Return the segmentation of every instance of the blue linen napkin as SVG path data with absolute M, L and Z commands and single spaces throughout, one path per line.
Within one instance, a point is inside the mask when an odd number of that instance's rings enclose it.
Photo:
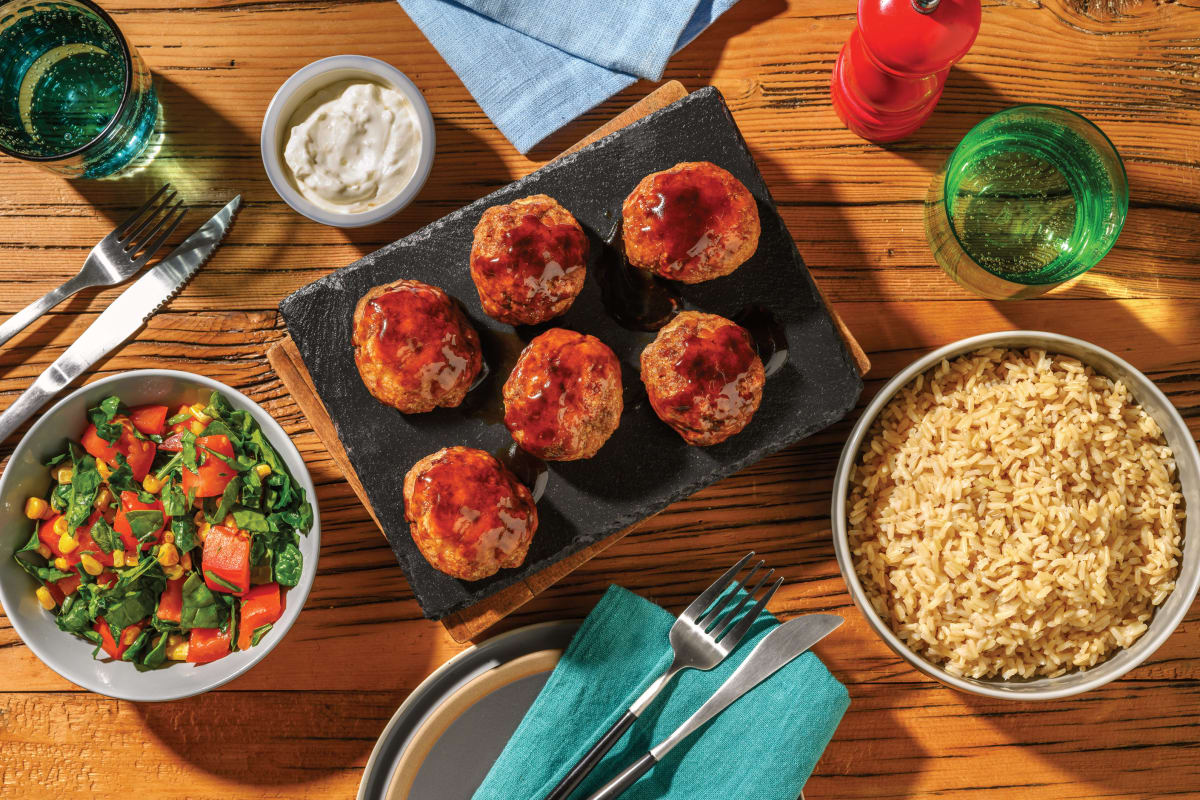
M 445 59 L 489 117 L 521 154 L 526 152 L 551 133 L 637 80 L 638 75 L 658 79 L 669 56 L 686 45 L 738 0 L 514 0 L 399 0 L 401 6 Z
M 614 585 L 584 622 L 560 662 L 472 800 L 534 800 L 544 797 L 672 660 L 667 635 L 674 620 L 664 609 Z M 811 651 L 798 658 L 734 704 L 671 753 L 622 796 L 623 800 L 726 800 L 740 796 L 757 800 L 796 800 L 849 705 L 848 693 Z M 777 621 L 765 612 L 755 623 L 743 644 L 722 664 L 711 672 L 686 671 L 659 697 L 572 795 L 573 800 L 588 796 L 677 728 L 713 693 Z

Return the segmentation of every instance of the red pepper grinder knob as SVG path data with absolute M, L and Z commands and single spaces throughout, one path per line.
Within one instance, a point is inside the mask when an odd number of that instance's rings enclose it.
M 941 94 L 949 69 L 969 51 L 980 29 L 981 0 L 859 0 L 856 28 L 840 52 L 833 71 L 831 91 L 834 108 L 847 127 L 862 138 L 877 142 L 896 141 L 916 131 L 932 112 Z

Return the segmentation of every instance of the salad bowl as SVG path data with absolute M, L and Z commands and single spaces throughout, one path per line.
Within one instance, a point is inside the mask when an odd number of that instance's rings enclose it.
M 249 398 L 220 382 L 194 374 L 169 370 L 136 370 L 100 379 L 70 393 L 41 416 L 17 445 L 0 479 L 0 603 L 16 632 L 41 661 L 64 678 L 85 689 L 114 698 L 138 701 L 167 701 L 196 695 L 227 683 L 255 666 L 287 633 L 304 606 L 316 572 L 321 539 L 313 482 L 297 449 L 273 418 Z M 94 644 L 58 629 L 55 616 L 43 608 L 34 592 L 38 584 L 12 557 L 29 540 L 32 521 L 25 515 L 27 497 L 44 497 L 53 479 L 45 462 L 66 450 L 68 440 L 76 441 L 88 424 L 88 411 L 107 397 L 116 396 L 129 407 L 156 403 L 174 408 L 206 400 L 218 391 L 234 410 L 246 410 L 313 507 L 312 527 L 298 538 L 302 564 L 297 584 L 286 591 L 282 615 L 250 648 L 233 652 L 209 663 L 173 663 L 157 669 L 139 669 L 131 662 L 93 657 Z

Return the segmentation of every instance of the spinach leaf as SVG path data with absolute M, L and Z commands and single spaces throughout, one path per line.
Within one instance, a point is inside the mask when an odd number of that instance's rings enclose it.
M 163 512 L 157 509 L 135 509 L 124 512 L 134 538 L 140 542 L 148 540 L 163 526 L 164 522 Z
M 155 472 L 155 476 L 160 480 L 164 479 L 167 475 L 174 471 L 183 461 L 182 451 L 174 454 L 162 467 Z
M 167 645 L 168 635 L 161 632 L 158 638 L 135 666 L 139 669 L 156 669 L 162 666 L 166 659 L 165 653 Z
M 275 580 L 282 586 L 291 587 L 296 586 L 299 581 L 302 571 L 302 555 L 295 543 L 289 542 L 275 552 L 273 568 Z
M 180 553 L 185 553 L 193 549 L 197 545 L 196 532 L 196 526 L 193 520 L 189 517 L 181 517 L 172 520 L 171 529 L 175 539 L 175 543 Z
M 118 396 L 109 396 L 102 401 L 99 406 L 89 409 L 87 413 L 90 421 L 96 426 L 98 436 L 110 444 L 116 443 L 122 434 L 123 426 L 119 423 L 112 423 L 121 406 L 121 402 Z
M 122 454 L 116 454 L 117 467 L 111 472 L 107 481 L 114 493 L 119 493 L 125 491 L 140 492 L 141 488 L 134 479 L 132 469 Z
M 285 473 L 286 469 L 276 453 L 259 427 L 255 427 L 249 438 L 250 449 L 258 455 L 259 459 L 271 466 L 273 473 Z
M 185 468 L 194 473 L 198 474 L 198 469 L 196 445 L 196 435 L 189 430 L 184 432 L 181 436 L 181 447 L 182 461 Z
M 95 459 L 89 455 L 80 454 L 72 459 L 74 463 L 68 503 L 67 518 L 69 529 L 72 533 L 92 516 L 96 495 L 103 481 L 95 465 Z
M 233 442 L 239 441 L 239 437 L 234 432 L 225 422 L 219 419 L 214 419 L 204 430 L 200 436 L 207 436 L 222 435 L 227 437 Z
M 226 486 L 219 500 L 215 505 L 208 501 L 205 502 L 205 509 L 206 519 L 212 524 L 217 525 L 222 524 L 226 516 L 230 514 L 240 493 L 241 483 L 241 476 L 235 476 Z
M 89 616 L 89 603 L 83 596 L 83 587 L 81 586 L 75 593 L 67 597 L 59 614 L 56 618 L 56 623 L 61 630 L 74 633 L 81 633 L 90 629 L 93 618 Z
M 209 570 L 205 570 L 203 575 L 210 581 L 228 589 L 233 593 L 238 594 L 242 593 L 247 587 L 241 587 L 225 579 Z
M 170 417 L 166 421 L 166 426 L 171 426 L 192 420 L 194 416 L 189 409 Z
M 91 534 L 92 538 L 104 553 L 111 553 L 117 549 L 123 549 L 123 544 L 118 534 L 101 515 L 96 520 L 91 529 Z
M 58 465 L 68 457 L 69 453 L 65 451 L 57 455 L 45 462 L 44 466 L 48 468 Z
M 186 503 L 186 497 L 179 485 L 175 483 L 174 479 L 171 479 L 164 488 L 161 497 L 165 514 L 169 517 L 183 517 L 188 515 L 188 507 Z
M 138 663 L 139 659 L 138 656 L 142 650 L 149 642 L 153 634 L 153 628 L 149 626 L 145 626 L 139 633 L 138 637 L 127 648 L 122 654 L 121 659 L 122 661 Z
M 75 573 L 61 571 L 52 567 L 48 561 L 37 552 L 37 548 L 40 542 L 37 531 L 37 525 L 35 522 L 33 532 L 24 546 L 14 553 L 14 558 L 17 562 L 28 574 L 42 581 L 54 581 L 70 576 Z
M 144 584 L 139 582 L 133 586 L 122 588 L 119 584 L 112 590 L 106 603 L 107 607 L 104 614 L 106 621 L 117 630 L 121 630 L 144 619 L 154 611 L 157 597 L 148 583 Z
M 57 484 L 50 495 L 50 506 L 57 512 L 62 513 L 66 511 L 69 505 L 70 500 L 71 484 Z
M 249 470 L 243 477 L 243 482 L 240 500 L 241 504 L 249 508 L 258 508 L 262 505 L 263 491 L 263 486 L 262 479 L 255 470 Z
M 235 508 L 232 512 L 237 527 L 242 530 L 258 533 L 270 533 L 272 529 L 269 524 L 267 517 L 260 512 L 252 509 L 244 508 Z
M 217 601 L 215 594 L 209 589 L 198 573 L 191 571 L 183 586 L 183 600 L 180 627 L 185 630 L 193 628 L 218 628 L 222 623 L 225 606 Z
M 267 633 L 273 628 L 273 624 L 269 623 L 254 629 L 252 633 L 251 640 L 251 647 L 256 646 Z

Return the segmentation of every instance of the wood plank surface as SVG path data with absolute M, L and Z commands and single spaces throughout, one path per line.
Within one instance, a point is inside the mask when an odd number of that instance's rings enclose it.
M 179 367 L 226 381 L 261 402 L 293 436 L 314 475 L 324 525 L 321 567 L 306 608 L 288 637 L 257 668 L 217 692 L 164 706 L 117 702 L 80 692 L 43 666 L 0 617 L 0 797 L 300 798 L 352 797 L 371 745 L 393 710 L 425 675 L 462 647 L 420 614 L 385 542 L 265 358 L 284 333 L 275 306 L 288 292 L 533 170 L 654 88 L 643 82 L 575 121 L 527 158 L 513 152 L 398 5 L 388 0 L 104 0 L 154 72 L 164 107 L 165 146 L 147 171 L 118 181 L 68 182 L 10 159 L 0 159 L 0 312 L 12 313 L 76 271 L 88 249 L 166 178 L 191 202 L 211 211 L 240 191 L 248 204 L 216 259 L 129 344 L 97 366 L 88 379 L 137 367 Z M 913 138 L 884 148 L 864 143 L 842 128 L 828 101 L 829 69 L 855 18 L 851 0 L 746 0 L 671 61 L 666 74 L 693 89 L 709 83 L 721 88 L 816 279 L 873 360 L 864 403 L 886 378 L 929 349 L 971 334 L 1018 327 L 1042 328 L 1083 337 L 1120 354 L 1155 378 L 1200 435 L 1200 4 L 1195 0 L 988 0 L 975 48 L 951 74 L 937 113 Z M 1200 603 L 1162 649 L 1127 678 L 1079 698 L 1035 705 L 986 700 L 952 692 L 911 671 L 878 640 L 852 606 L 833 559 L 828 519 L 832 474 L 848 420 L 664 511 L 507 619 L 497 629 L 585 614 L 611 581 L 677 610 L 735 556 L 753 547 L 791 578 L 773 608 L 783 616 L 819 609 L 843 615 L 848 624 L 816 650 L 851 691 L 852 706 L 805 792 L 809 798 L 1200 798 Z M 1000 305 L 969 296 L 935 267 L 922 233 L 921 202 L 932 173 L 968 128 L 992 110 L 1027 101 L 1066 104 L 1099 123 L 1124 156 L 1132 192 L 1128 220 L 1117 246 L 1093 273 L 1045 298 Z M 381 57 L 407 72 L 429 98 L 440 134 L 433 176 L 415 204 L 385 224 L 353 232 L 320 227 L 291 212 L 271 190 L 261 166 L 257 139 L 262 115 L 277 86 L 300 65 L 344 51 Z M 73 298 L 0 350 L 0 406 L 6 405 L 97 316 L 118 289 Z

